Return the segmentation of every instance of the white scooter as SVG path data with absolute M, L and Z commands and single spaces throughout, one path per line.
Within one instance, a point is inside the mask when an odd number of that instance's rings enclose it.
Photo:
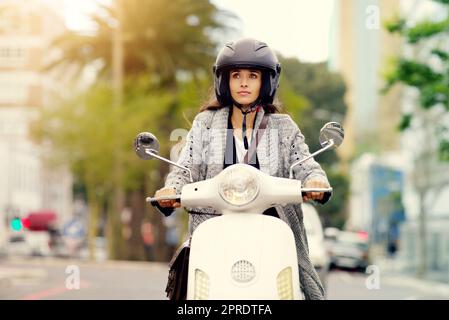
M 296 204 L 302 203 L 302 195 L 308 192 L 320 192 L 331 193 L 333 188 L 301 188 L 301 181 L 293 179 L 293 168 L 303 162 L 324 151 L 340 145 L 344 137 L 343 127 L 335 122 L 329 122 L 320 131 L 320 142 L 323 148 L 306 158 L 295 162 L 290 168 L 290 178 L 272 177 L 247 164 L 236 164 L 228 167 L 211 179 L 193 183 L 188 184 L 183 187 L 180 195 L 146 199 L 153 204 L 160 200 L 177 200 L 185 207 L 212 207 L 223 215 L 206 220 L 197 227 L 192 236 L 189 262 L 187 296 L 187 300 L 234 300 L 238 299 L 253 300 L 299 300 L 304 298 L 301 294 L 296 247 L 293 232 L 287 224 L 280 219 L 262 214 L 266 209 L 277 205 Z M 149 133 L 140 133 L 136 139 L 136 153 L 143 159 L 157 158 L 183 169 L 191 174 L 189 169 L 166 159 L 158 155 L 159 143 L 155 136 Z

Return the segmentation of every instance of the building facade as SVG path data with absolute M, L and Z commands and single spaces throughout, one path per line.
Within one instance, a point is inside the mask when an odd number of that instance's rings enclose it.
M 43 70 L 46 63 L 54 53 L 51 49 L 51 43 L 64 29 L 64 21 L 62 16 L 61 1 L 50 1 L 0 0 L 0 156 L 0 212 L 4 222 L 14 215 L 22 217 L 31 211 L 51 210 L 56 212 L 61 222 L 71 216 L 72 198 L 72 179 L 67 168 L 55 167 L 46 161 L 44 148 L 32 138 L 31 126 L 41 110 L 51 105 L 55 97 L 61 90 L 61 81 Z

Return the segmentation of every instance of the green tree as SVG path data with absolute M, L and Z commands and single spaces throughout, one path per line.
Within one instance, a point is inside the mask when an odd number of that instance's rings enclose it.
M 412 49 L 410 54 L 405 53 L 393 60 L 385 75 L 386 85 L 383 91 L 388 92 L 393 86 L 400 84 L 418 93 L 416 109 L 403 111 L 402 119 L 398 127 L 402 131 L 412 129 L 417 133 L 423 133 L 425 142 L 415 160 L 414 183 L 419 195 L 420 205 L 418 243 L 419 261 L 417 271 L 418 277 L 424 277 L 427 271 L 427 249 L 426 212 L 431 209 L 426 205 L 428 195 L 436 190 L 441 189 L 441 185 L 435 185 L 431 177 L 437 153 L 440 161 L 449 161 L 449 139 L 447 122 L 445 120 L 449 110 L 449 53 L 447 45 L 447 39 L 449 35 L 449 0 L 433 0 L 435 4 L 439 4 L 441 12 L 445 12 L 445 18 L 440 19 L 433 17 L 416 22 L 408 21 L 407 17 L 397 16 L 386 23 L 386 28 L 390 33 L 399 35 L 407 46 Z
M 412 25 L 410 25 L 404 17 L 396 17 L 386 24 L 387 30 L 393 34 L 399 34 L 413 49 L 414 55 L 409 57 L 405 55 L 398 57 L 392 61 L 385 75 L 386 85 L 383 91 L 388 92 L 395 84 L 401 84 L 415 89 L 419 94 L 418 102 L 422 110 L 427 111 L 433 109 L 442 108 L 447 113 L 449 109 L 449 52 L 447 48 L 447 38 L 449 34 L 449 0 L 432 0 L 441 4 L 441 9 L 447 12 L 445 19 L 439 21 L 430 18 Z M 441 160 L 449 161 L 449 138 L 447 134 L 448 127 L 442 116 L 437 122 L 433 123 L 438 141 L 438 148 Z M 411 127 L 413 119 L 420 114 L 420 110 L 404 112 L 399 128 L 403 131 Z
M 147 94 L 143 95 L 138 99 L 130 96 L 125 96 L 125 104 L 119 108 L 111 108 L 113 94 L 108 86 L 102 85 L 97 85 L 74 99 L 63 102 L 55 109 L 44 111 L 39 122 L 35 123 L 33 131 L 37 137 L 51 144 L 53 152 L 49 154 L 49 161 L 56 163 L 69 163 L 75 176 L 86 185 L 86 194 L 90 210 L 89 225 L 89 244 L 91 249 L 97 232 L 97 222 L 104 206 L 108 211 L 112 211 L 113 191 L 115 181 L 113 177 L 114 163 L 114 154 L 120 152 L 124 155 L 123 166 L 128 169 L 124 171 L 124 190 L 131 190 L 136 187 L 130 176 L 137 175 L 138 171 L 142 177 L 145 164 L 137 160 L 132 150 L 133 137 L 137 131 L 146 129 L 158 119 L 164 111 L 160 106 L 166 105 L 171 98 L 159 92 L 151 92 L 151 96 Z M 122 249 L 120 242 L 112 238 L 107 241 L 112 241 L 110 250 L 117 253 Z M 116 126 L 120 126 L 122 134 L 119 139 L 111 139 L 110 134 Z M 148 108 L 153 108 L 152 117 L 148 117 Z
M 225 11 L 220 10 L 208 0 L 114 0 L 109 6 L 100 6 L 101 10 L 91 16 L 94 29 L 88 33 L 82 33 L 69 30 L 55 41 L 54 45 L 61 50 L 61 56 L 48 65 L 48 69 L 57 66 L 76 66 L 80 72 L 85 66 L 95 62 L 99 63 L 98 73 L 101 78 L 110 79 L 113 66 L 113 34 L 119 25 L 121 29 L 124 50 L 123 59 L 123 67 L 125 76 L 145 73 L 149 73 L 157 76 L 162 86 L 175 83 L 176 74 L 183 71 L 193 74 L 202 73 L 209 69 L 215 52 L 216 45 L 211 36 L 213 32 L 226 32 L 225 22 L 229 19 L 233 19 L 233 15 Z
M 301 63 L 297 58 L 286 58 L 280 57 L 283 73 L 281 86 L 290 90 L 290 94 L 296 97 L 302 97 L 302 101 L 284 100 L 281 90 L 281 101 L 285 104 L 286 108 L 298 125 L 305 137 L 311 152 L 315 151 L 320 148 L 319 137 L 320 130 L 324 124 L 330 121 L 342 122 L 346 113 L 346 106 L 344 102 L 345 86 L 340 75 L 330 72 L 327 68 L 326 63 Z M 346 217 L 345 212 L 346 203 L 349 192 L 349 184 L 348 177 L 339 171 L 338 158 L 334 151 L 328 151 L 316 157 L 326 172 L 334 190 L 334 196 L 330 202 L 324 206 L 316 207 L 327 224 L 341 227 Z
M 79 155 L 71 165 L 74 171 L 86 185 L 86 191 L 93 213 L 90 222 L 89 244 L 93 241 L 97 227 L 95 212 L 104 208 L 108 211 L 108 239 L 110 258 L 129 258 L 133 248 L 131 240 L 125 245 L 121 239 L 120 211 L 126 203 L 133 208 L 133 235 L 139 235 L 140 199 L 144 199 L 143 194 L 155 192 L 154 186 L 161 186 L 164 175 L 168 170 L 168 166 L 157 161 L 155 165 L 160 175 L 153 175 L 152 183 L 145 183 L 142 165 L 128 165 L 129 155 L 135 156 L 132 151 L 131 142 L 139 130 L 144 130 L 138 119 L 131 115 L 135 111 L 130 107 L 138 101 L 148 103 L 145 112 L 135 114 L 143 119 L 154 118 L 150 129 L 160 137 L 168 137 L 172 129 L 180 126 L 180 118 L 169 116 L 187 107 L 175 99 L 183 94 L 178 85 L 177 77 L 181 74 L 196 78 L 196 84 L 201 86 L 201 77 L 210 69 L 216 45 L 211 33 L 228 30 L 224 26 L 225 18 L 232 19 L 233 15 L 219 10 L 207 0 L 177 0 L 173 1 L 153 0 L 116 0 L 92 16 L 95 27 L 90 33 L 84 34 L 68 31 L 54 43 L 61 53 L 60 58 L 48 65 L 48 69 L 65 71 L 67 66 L 76 66 L 79 72 L 89 65 L 99 66 L 98 73 L 100 84 L 66 103 L 71 107 L 64 107 L 52 114 L 44 114 L 39 125 L 45 138 L 55 142 L 55 147 L 67 152 L 67 146 L 57 142 L 59 133 L 69 134 L 75 145 L 84 146 L 77 149 Z M 168 88 L 173 100 L 151 104 L 147 101 L 149 92 L 156 96 L 160 95 Z M 159 216 L 154 221 L 159 230 L 157 238 L 160 249 L 164 241 L 164 227 Z M 104 137 L 112 142 L 101 146 L 109 148 L 105 150 L 97 146 L 104 140 L 96 140 L 92 137 Z M 135 178 L 138 183 L 129 185 L 129 176 Z M 84 121 L 77 121 L 76 116 L 81 114 Z M 85 144 L 96 145 L 91 151 Z M 54 122 L 65 124 L 53 127 Z M 113 87 L 106 85 L 112 79 Z M 130 119 L 130 124 L 126 126 L 126 119 Z M 70 108 L 78 111 L 71 113 Z M 88 131 L 87 125 L 93 126 Z M 162 111 L 163 116 L 157 116 Z

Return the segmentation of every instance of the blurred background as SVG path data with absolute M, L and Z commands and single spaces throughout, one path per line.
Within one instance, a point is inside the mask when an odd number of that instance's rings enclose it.
M 161 187 L 170 167 L 159 161 L 142 162 L 133 151 L 133 139 L 140 131 L 152 131 L 161 142 L 161 154 L 175 159 L 183 143 L 179 128 L 188 130 L 200 107 L 213 92 L 212 66 L 219 49 L 226 43 L 247 35 L 265 42 L 276 51 L 283 67 L 278 99 L 300 127 L 311 150 L 319 149 L 318 130 L 329 120 L 343 123 L 347 137 L 340 149 L 317 156 L 335 190 L 332 200 L 324 206 L 305 205 L 304 223 L 307 229 L 311 259 L 327 289 L 327 299 L 449 299 L 449 210 L 446 200 L 449 196 L 449 4 L 447 0 L 327 0 L 311 1 L 163 0 L 0 0 L 0 299 L 164 299 L 169 260 L 187 233 L 187 216 L 181 208 L 166 219 L 143 201 Z

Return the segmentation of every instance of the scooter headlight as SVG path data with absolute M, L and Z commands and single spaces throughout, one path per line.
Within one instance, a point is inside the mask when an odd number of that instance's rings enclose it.
M 260 187 L 258 177 L 250 170 L 240 166 L 236 166 L 235 168 L 230 168 L 224 175 L 219 185 L 219 194 L 225 201 L 232 205 L 239 206 L 243 206 L 253 201 L 258 195 Z

